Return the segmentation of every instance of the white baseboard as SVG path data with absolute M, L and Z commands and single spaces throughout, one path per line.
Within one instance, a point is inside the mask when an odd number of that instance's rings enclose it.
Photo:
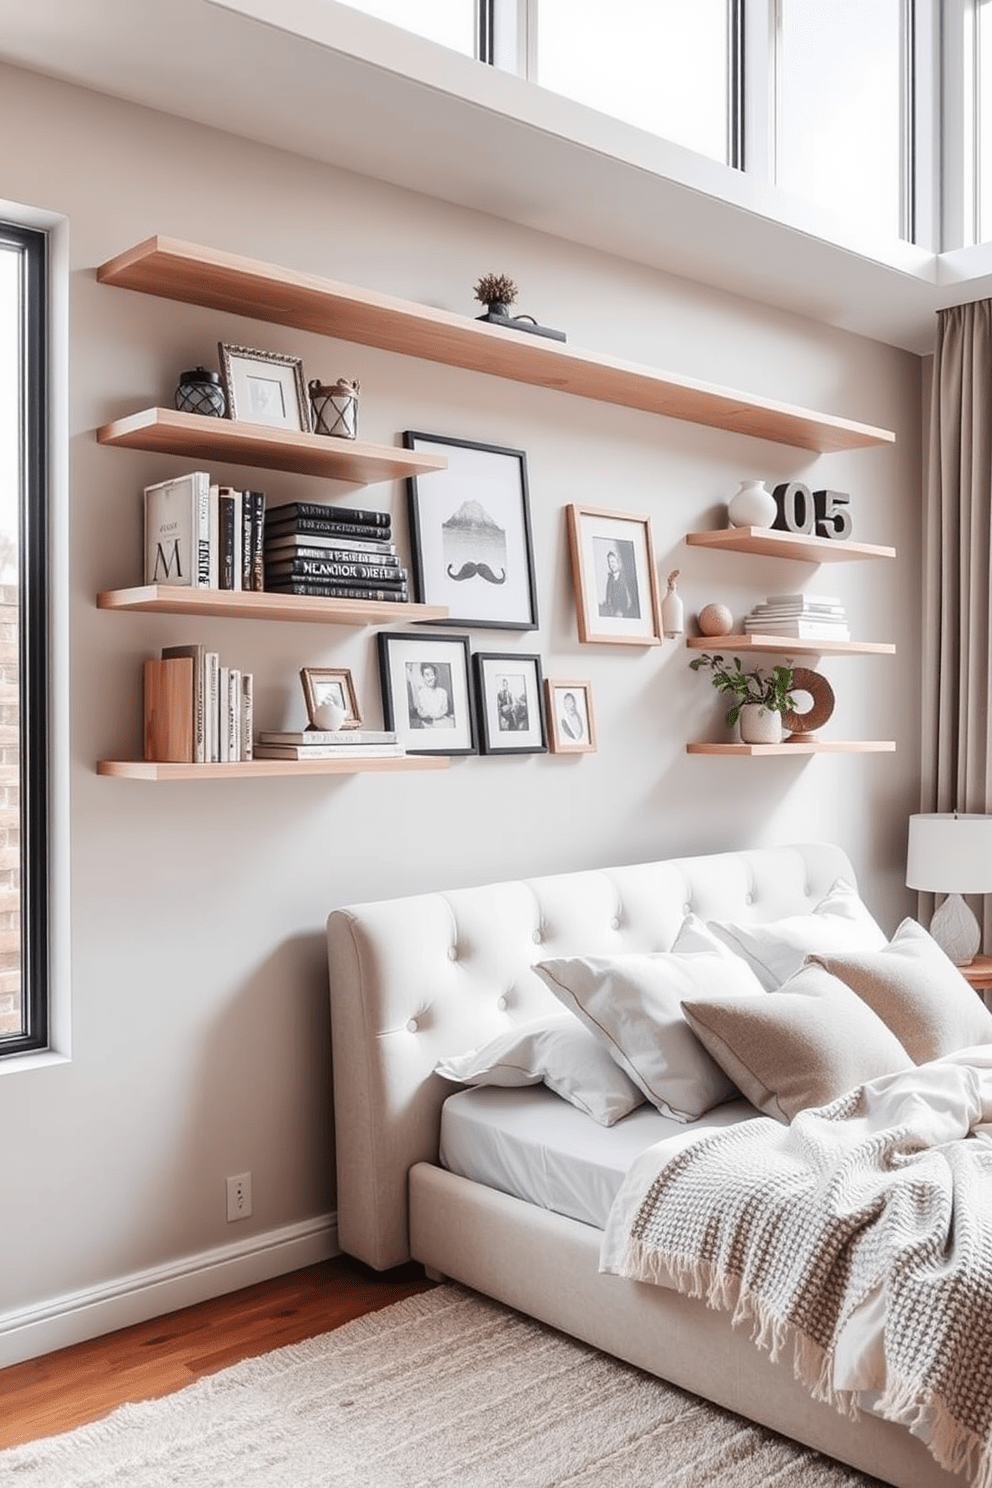
M 215 1248 L 147 1271 L 133 1273 L 98 1287 L 58 1296 L 39 1305 L 0 1315 L 0 1368 L 56 1350 L 289 1272 L 339 1254 L 336 1214 L 331 1214 L 254 1236 L 240 1243 Z

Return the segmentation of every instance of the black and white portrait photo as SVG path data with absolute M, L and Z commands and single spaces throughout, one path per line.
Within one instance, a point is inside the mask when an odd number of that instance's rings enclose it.
M 637 580 L 634 543 L 628 539 L 596 537 L 593 540 L 600 616 L 638 619 L 641 613 Z
M 414 729 L 451 729 L 455 723 L 452 705 L 451 674 L 450 664 L 445 661 L 406 662 L 409 726 Z

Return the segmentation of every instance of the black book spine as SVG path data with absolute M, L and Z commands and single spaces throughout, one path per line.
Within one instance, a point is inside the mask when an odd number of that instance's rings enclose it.
M 270 563 L 268 569 L 269 575 L 289 577 L 307 577 L 339 580 L 352 582 L 358 580 L 384 582 L 389 584 L 406 582 L 406 575 L 394 568 L 361 562 L 353 563 L 295 558 L 284 562 Z
M 381 588 L 307 579 L 291 578 L 267 584 L 268 592 L 292 595 L 384 602 L 407 602 L 409 596 L 406 587 Z
M 218 496 L 219 568 L 219 588 L 229 590 L 235 588 L 235 565 L 240 562 L 240 554 L 238 550 L 239 536 L 235 527 L 235 502 L 232 494 L 222 491 Z
M 264 588 L 264 535 L 265 513 L 265 493 L 261 491 L 246 491 L 243 498 L 249 507 L 250 516 L 245 525 L 248 532 L 247 572 L 244 587 L 250 591 L 261 592 Z
M 365 564 L 396 570 L 400 568 L 400 560 L 395 554 L 383 553 L 360 549 L 315 547 L 303 546 L 288 548 L 274 548 L 266 546 L 266 568 L 285 567 L 300 560 L 308 560 L 339 563 Z
M 390 513 L 383 511 L 331 506 L 320 503 L 296 502 L 283 505 L 274 510 L 280 514 L 319 519 L 327 523 L 343 523 L 377 527 L 388 527 L 390 523 Z
M 310 517 L 299 517 L 284 521 L 277 518 L 271 512 L 266 515 L 266 530 L 270 537 L 304 534 L 323 535 L 364 539 L 389 540 L 390 527 L 372 528 L 358 524 L 335 523 L 331 524 Z

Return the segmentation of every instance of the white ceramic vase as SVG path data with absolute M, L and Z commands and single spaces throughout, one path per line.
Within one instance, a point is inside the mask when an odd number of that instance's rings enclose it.
M 760 703 L 747 703 L 742 706 L 739 715 L 739 729 L 742 742 L 748 744 L 773 744 L 781 742 L 783 734 L 781 713 L 771 709 Z
M 728 517 L 730 525 L 736 527 L 771 527 L 777 516 L 778 510 L 775 498 L 759 480 L 743 480 L 739 489 L 728 503 Z

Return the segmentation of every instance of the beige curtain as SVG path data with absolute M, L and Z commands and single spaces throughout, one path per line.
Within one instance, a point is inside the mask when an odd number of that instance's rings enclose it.
M 924 505 L 923 665 L 922 670 L 923 735 L 920 809 L 926 811 L 992 812 L 992 727 L 989 716 L 992 676 L 992 594 L 990 590 L 990 552 L 992 548 L 992 301 L 980 301 L 938 313 L 931 408 L 929 473 Z M 990 944 L 992 897 L 984 896 L 983 944 Z

